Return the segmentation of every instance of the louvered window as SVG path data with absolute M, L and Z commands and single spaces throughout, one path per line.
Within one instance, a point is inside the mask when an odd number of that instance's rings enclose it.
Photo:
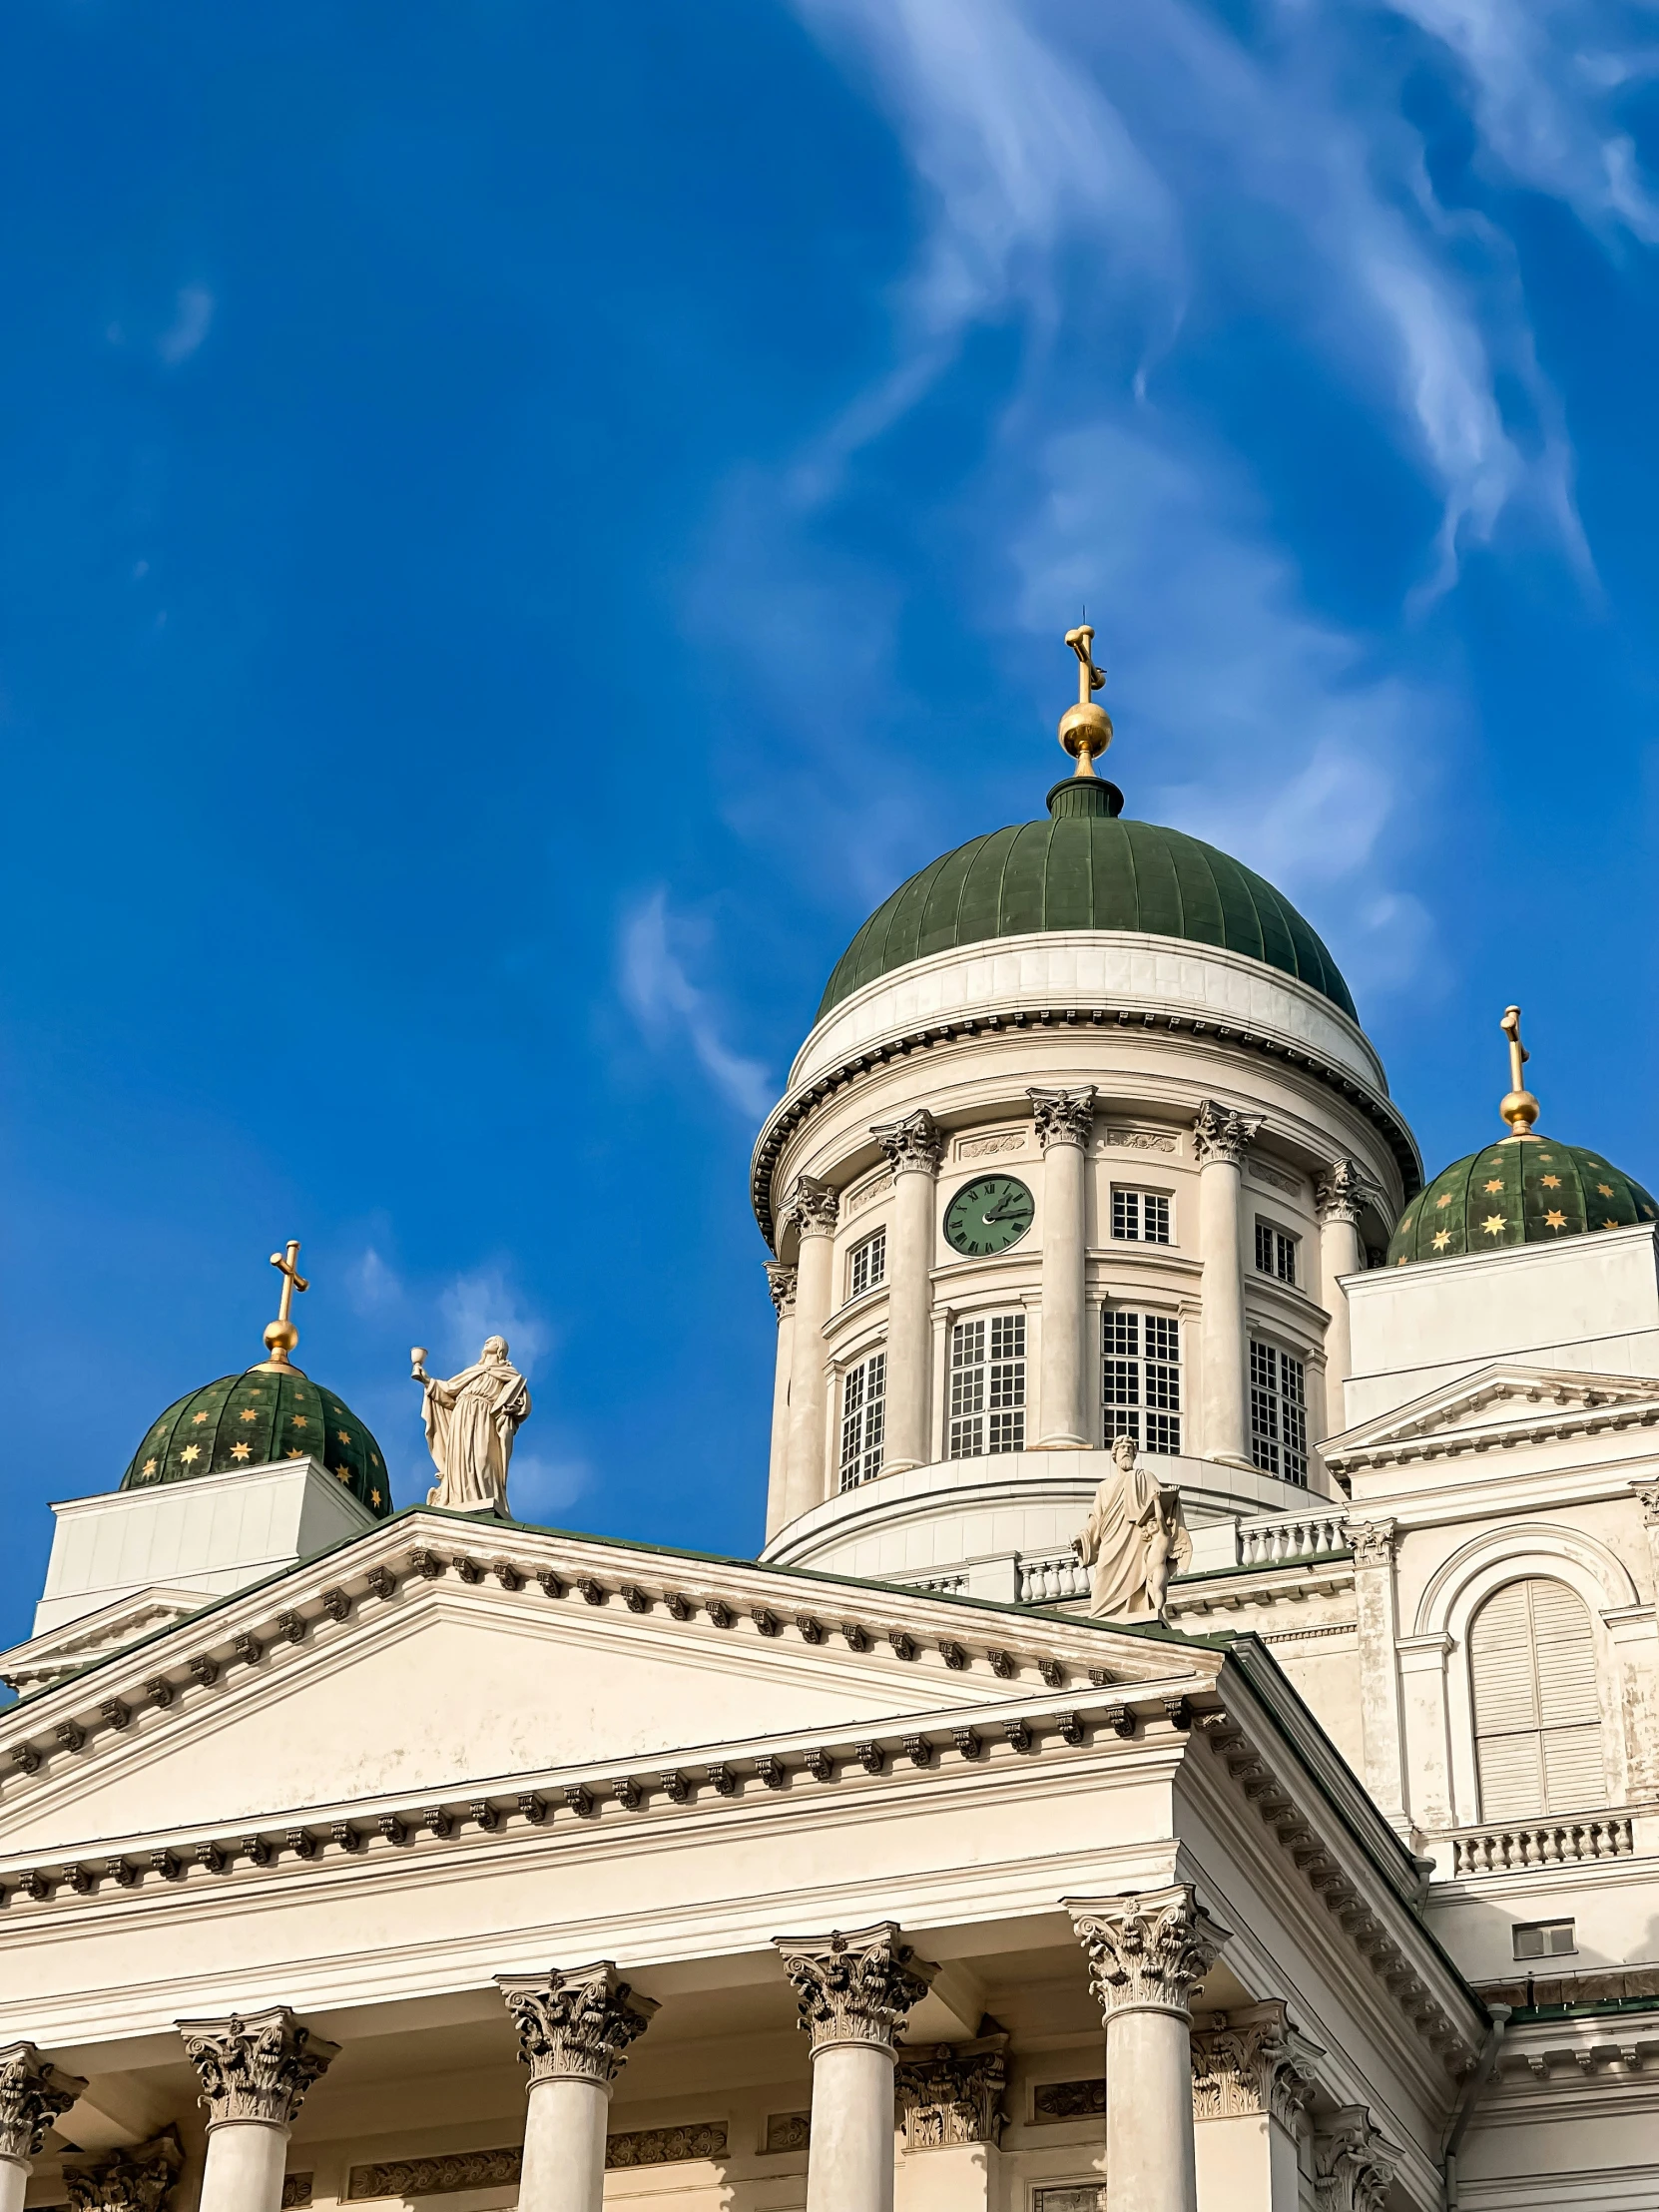
M 1476 1615 L 1468 1639 L 1482 1820 L 1488 1823 L 1598 1808 L 1606 1802 L 1595 1647 L 1590 1617 L 1578 1596 L 1556 1581 L 1540 1578 L 1510 1583 L 1489 1599 Z

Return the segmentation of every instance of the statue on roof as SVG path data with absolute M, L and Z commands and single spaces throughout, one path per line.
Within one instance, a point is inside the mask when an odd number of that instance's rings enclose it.
M 478 1363 L 447 1381 L 431 1378 L 425 1370 L 425 1348 L 415 1348 L 411 1354 L 413 1378 L 423 1383 L 425 1432 L 439 1481 L 428 1493 L 427 1503 L 466 1513 L 492 1513 L 508 1519 L 507 1474 L 517 1429 L 530 1412 L 531 1402 L 525 1379 L 510 1365 L 506 1339 L 493 1335 L 484 1345 Z
M 1085 1527 L 1073 1541 L 1074 1553 L 1091 1571 L 1090 1617 L 1131 1621 L 1163 1620 L 1170 1575 L 1191 1560 L 1192 1548 L 1177 1487 L 1160 1485 L 1140 1462 L 1136 1439 L 1120 1433 L 1111 1443 L 1111 1470 L 1097 1489 Z

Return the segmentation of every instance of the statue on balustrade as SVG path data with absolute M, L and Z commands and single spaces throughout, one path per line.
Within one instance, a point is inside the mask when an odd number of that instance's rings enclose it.
M 1083 1531 L 1072 1541 L 1077 1557 L 1091 1572 L 1090 1616 L 1108 1620 L 1143 1621 L 1164 1618 L 1170 1576 L 1188 1563 L 1193 1553 L 1177 1487 L 1160 1485 L 1140 1461 L 1137 1441 L 1122 1433 L 1111 1442 L 1112 1469 L 1098 1487 Z
M 517 1429 L 530 1412 L 531 1402 L 525 1379 L 509 1364 L 507 1341 L 494 1335 L 484 1345 L 478 1363 L 448 1381 L 431 1378 L 425 1371 L 425 1349 L 416 1347 L 412 1355 L 412 1377 L 423 1383 L 425 1433 L 439 1481 L 428 1493 L 427 1503 L 459 1511 L 510 1517 L 507 1502 L 507 1473 Z

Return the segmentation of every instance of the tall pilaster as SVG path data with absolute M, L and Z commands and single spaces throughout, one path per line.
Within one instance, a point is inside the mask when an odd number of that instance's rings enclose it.
M 1314 2201 L 1317 2212 L 1383 2212 L 1392 2177 L 1404 2155 L 1402 2147 L 1390 2141 L 1376 2124 L 1367 2106 L 1342 2107 L 1317 2123 L 1314 2135 Z
M 1369 1792 L 1391 1824 L 1403 1834 L 1410 1826 L 1404 1795 L 1396 1588 L 1394 1571 L 1396 1524 L 1390 1516 L 1370 1520 L 1350 1520 L 1345 1524 L 1354 1552 L 1356 1616 L 1360 1682 L 1364 1778 Z
M 634 2041 L 643 2033 L 659 2006 L 620 1978 L 612 1961 L 602 1961 L 574 1970 L 495 1978 L 517 2029 L 521 2061 L 529 2070 L 525 2139 L 518 2202 L 519 2212 L 602 2212 L 608 2111 L 614 2082 Z
M 1095 1088 L 1090 1086 L 1072 1090 L 1028 1089 L 1044 1160 L 1041 1275 L 1041 1341 L 1037 1449 L 1088 1448 L 1093 1428 L 1088 1380 L 1091 1370 L 1085 1338 L 1086 1196 L 1087 1149 L 1094 1119 Z
M 34 2043 L 19 2041 L 0 2047 L 0 2212 L 21 2212 L 34 2158 L 40 2154 L 48 2130 L 75 2102 L 88 2086 L 84 2079 L 65 2072 L 43 2058 Z
M 1204 2190 L 1206 2169 L 1226 2175 L 1228 2190 L 1267 2212 L 1299 2212 L 1301 2147 L 1314 2086 L 1314 2063 L 1324 2052 L 1290 2024 L 1284 2001 L 1269 2001 L 1216 2016 L 1191 2034 L 1194 2110 L 1200 2190 Z
M 772 1261 L 766 1265 L 768 1284 L 778 1324 L 766 1527 L 768 1541 L 784 1520 L 785 1482 L 788 1459 L 789 1414 L 798 1270 L 793 1266 Z
M 1242 1161 L 1245 1150 L 1261 1126 L 1259 1118 L 1242 1115 L 1212 1100 L 1203 1102 L 1194 1123 L 1196 1154 L 1200 1169 L 1199 1234 L 1203 1298 L 1201 1334 L 1202 1449 L 1205 1457 L 1241 1465 L 1249 1465 L 1246 1330 L 1243 1291 Z
M 1101 2008 L 1106 2029 L 1107 2162 L 1113 2212 L 1196 2212 L 1195 2149 L 1190 2005 L 1193 1991 L 1214 1964 L 1230 1935 L 1198 1905 L 1192 1886 L 1180 1885 L 1163 1890 L 1096 1900 L 1064 1900 L 1089 1962 L 1091 1986 Z
M 806 2212 L 892 2212 L 894 2161 L 894 2039 L 912 2007 L 925 1995 L 933 1969 L 916 1960 L 895 1923 L 885 1922 L 852 1932 L 775 1939 L 786 1973 L 797 1991 L 802 2025 L 812 2036 L 813 2089 Z
M 284 2004 L 258 2012 L 176 2023 L 199 2079 L 201 2104 L 209 2113 L 207 2154 L 200 2201 L 201 2212 L 280 2212 L 288 2135 L 308 2089 L 337 2055 L 338 2046 L 313 2034 Z
M 1351 1324 L 1347 1297 L 1340 1280 L 1365 1268 L 1358 1226 L 1365 1196 L 1364 1180 L 1355 1161 L 1345 1158 L 1332 1162 L 1316 1186 L 1316 1205 L 1320 1222 L 1320 1298 L 1329 1318 L 1325 1342 L 1327 1413 L 1326 1434 L 1337 1434 L 1347 1427 L 1345 1384 L 1352 1372 Z
M 871 1127 L 894 1175 L 894 1205 L 887 1257 L 886 1408 L 882 1472 L 897 1472 L 925 1463 L 928 1457 L 931 1399 L 932 1307 L 931 1266 L 933 1251 L 936 1180 L 942 1145 L 930 1113 L 921 1108 L 901 1120 Z
M 793 1328 L 788 1442 L 781 1527 L 823 1501 L 826 1495 L 826 1370 L 824 1332 L 830 1312 L 832 1289 L 832 1242 L 838 1218 L 838 1193 L 819 1179 L 804 1175 L 798 1178 L 785 1202 L 784 1219 L 795 1223 L 799 1236 L 799 1255 Z

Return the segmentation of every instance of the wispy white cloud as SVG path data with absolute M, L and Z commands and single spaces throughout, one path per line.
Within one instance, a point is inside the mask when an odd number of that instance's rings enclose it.
M 722 1011 L 712 993 L 692 981 L 686 965 L 687 952 L 698 933 L 671 913 L 666 890 L 659 886 L 640 900 L 624 920 L 620 946 L 620 983 L 622 996 L 648 1042 L 660 1049 L 680 1038 L 689 1043 L 698 1065 L 724 1098 L 748 1117 L 759 1122 L 771 1105 L 776 1092 L 764 1065 L 737 1052 L 724 1040 Z
M 444 1351 L 457 1370 L 476 1361 L 486 1339 L 495 1334 L 507 1338 L 514 1366 L 533 1381 L 538 1360 L 550 1349 L 553 1334 L 543 1318 L 522 1302 L 522 1296 L 501 1267 L 489 1267 L 455 1276 L 441 1293 L 438 1303 L 442 1323 Z
M 405 1293 L 402 1281 L 370 1244 L 343 1271 L 346 1294 L 355 1312 L 364 1316 L 403 1304 Z
M 205 284 L 194 283 L 182 287 L 176 296 L 174 320 L 157 340 L 156 351 L 168 366 L 178 366 L 197 352 L 209 335 L 216 310 L 215 295 Z
M 516 1520 L 544 1522 L 563 1511 L 587 1490 L 592 1478 L 592 1469 L 581 1458 L 551 1455 L 515 1446 L 508 1473 L 509 1506 Z

